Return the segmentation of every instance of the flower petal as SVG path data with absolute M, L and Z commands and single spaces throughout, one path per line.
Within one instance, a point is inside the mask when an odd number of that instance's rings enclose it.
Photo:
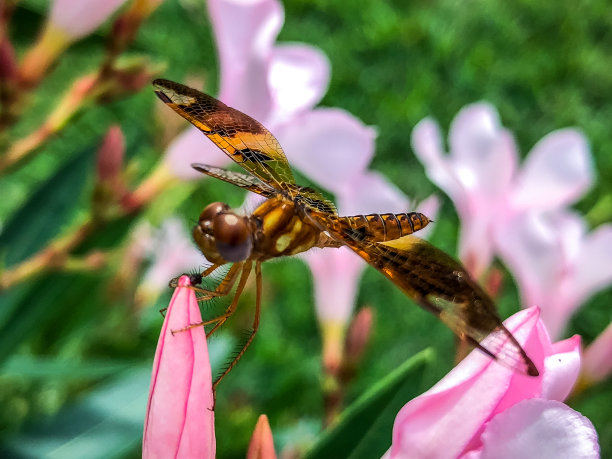
M 417 205 L 416 211 L 421 213 L 428 217 L 429 220 L 434 221 L 436 220 L 438 215 L 441 204 L 440 200 L 438 196 L 434 194 L 432 194 Z M 426 227 L 418 232 L 418 237 L 425 239 L 432 233 L 435 227 L 435 223 L 430 222 Z
M 591 382 L 598 382 L 609 376 L 612 372 L 612 322 L 596 339 L 586 350 L 584 354 L 584 365 L 583 370 L 585 378 Z
M 49 20 L 53 25 L 63 30 L 73 41 L 81 38 L 91 33 L 95 30 L 115 12 L 126 0 L 107 0 L 103 1 L 95 0 L 55 0 L 52 2 Z
M 425 167 L 426 173 L 430 180 L 443 190 L 453 201 L 456 207 L 459 212 L 466 210 L 467 202 L 466 191 L 456 175 L 450 164 L 448 157 L 444 152 L 442 139 L 438 125 L 431 118 L 426 118 L 417 124 L 413 130 L 411 138 L 411 143 L 415 154 Z
M 582 133 L 574 129 L 563 129 L 552 132 L 538 142 L 528 156 L 517 179 L 515 191 L 512 199 L 515 206 L 522 209 L 550 209 L 560 206 L 570 204 L 583 194 L 591 185 L 593 178 L 593 169 L 591 156 L 587 141 Z
M 475 193 L 484 193 L 483 197 L 490 199 L 491 195 L 503 195 L 506 191 L 515 172 L 517 160 L 517 153 L 513 138 L 501 125 L 497 111 L 492 105 L 485 103 L 476 103 L 463 108 L 454 119 L 451 125 L 449 134 L 450 150 L 451 159 L 455 173 L 465 188 Z
M 231 162 L 231 159 L 226 156 L 219 148 L 206 138 L 197 128 L 190 126 L 173 140 L 168 147 L 165 153 L 164 160 L 167 166 L 175 176 L 184 180 L 193 180 L 205 177 L 202 173 L 195 170 L 191 167 L 191 163 L 202 163 L 213 166 L 222 167 Z
M 523 305 L 538 305 L 542 311 L 542 319 L 552 337 L 557 337 L 562 331 L 571 313 L 577 305 L 575 293 L 569 284 L 566 274 L 571 267 L 571 258 L 568 252 L 574 252 L 583 231 L 583 221 L 575 214 L 564 211 L 545 214 L 534 212 L 520 214 L 500 225 L 496 235 L 496 247 L 504 262 L 511 270 L 520 288 Z
M 358 290 L 358 281 L 366 265 L 360 258 L 345 246 L 337 249 L 319 250 L 311 250 L 303 256 L 310 268 L 313 275 L 316 313 L 321 322 L 332 322 L 346 324 L 351 316 L 353 311 Z
M 374 213 L 381 213 L 394 212 L 398 213 L 405 212 L 412 210 L 410 202 L 404 194 L 381 173 L 373 171 L 368 171 L 355 177 L 349 182 L 345 183 L 337 195 L 338 208 L 343 215 L 350 215 Z
M 392 452 L 391 457 L 456 457 L 477 437 L 483 425 L 505 400 L 538 392 L 540 378 L 534 378 L 514 373 L 498 364 L 478 351 L 474 351 L 430 390 L 405 405 L 398 414 L 394 423 Z M 537 307 L 519 312 L 506 321 L 506 326 L 515 336 L 518 341 L 524 344 L 532 341 L 538 320 Z M 532 355 L 538 343 L 530 344 L 531 350 L 530 354 L 538 366 L 537 356 Z M 444 442 L 440 442 L 439 438 L 444 438 Z
M 573 287 L 576 291 L 576 296 L 580 298 L 582 302 L 598 290 L 612 283 L 612 225 L 608 224 L 598 228 L 582 240 L 579 251 L 575 254 Z M 588 263 L 583 261 L 588 259 Z
M 506 221 L 499 225 L 496 242 L 501 256 L 510 267 L 519 285 L 525 304 L 537 304 L 541 307 L 543 319 L 553 337 L 558 336 L 563 330 L 572 313 L 594 292 L 612 282 L 612 225 L 605 225 L 591 234 L 586 234 L 586 222 L 578 214 L 565 210 L 558 210 L 545 213 L 534 211 L 517 215 L 512 220 Z
M 212 379 L 204 328 L 198 327 L 173 334 L 173 330 L 178 330 L 190 324 L 201 322 L 201 315 L 194 291 L 188 288 L 190 279 L 185 275 L 179 279 L 179 286 L 175 291 L 168 308 L 156 350 L 143 438 L 143 458 L 188 457 L 215 458 L 215 444 Z
M 272 52 L 269 73 L 269 82 L 271 93 L 275 106 L 274 114 L 275 118 L 271 123 L 281 122 L 294 116 L 301 111 L 313 108 L 322 98 L 328 87 L 330 76 L 330 64 L 326 55 L 318 48 L 302 44 L 293 44 L 291 45 L 276 45 Z
M 364 171 L 374 154 L 375 129 L 364 125 L 357 119 L 344 110 L 329 108 L 320 108 L 306 113 L 292 120 L 292 122 L 278 128 L 275 133 L 286 153 L 290 163 L 322 187 L 334 192 L 338 192 L 352 180 Z
M 227 104 L 244 112 L 258 120 L 267 119 L 272 103 L 268 83 L 268 67 L 273 45 L 284 20 L 284 14 L 281 4 L 276 0 L 210 0 L 208 3 L 209 13 L 215 34 L 220 61 L 221 85 L 218 98 Z
M 480 458 L 493 458 L 497 459 L 514 458 L 543 458 L 566 457 L 588 459 L 593 458 L 599 458 L 599 446 L 597 440 L 597 434 L 592 424 L 587 418 L 560 402 L 535 399 L 522 401 L 492 419 L 482 436 L 483 447 Z
M 576 335 L 569 339 L 553 344 L 553 354 L 547 357 L 544 362 L 545 367 L 542 385 L 542 397 L 551 400 L 564 401 L 567 397 L 577 381 L 581 366 L 581 340 L 580 336 Z

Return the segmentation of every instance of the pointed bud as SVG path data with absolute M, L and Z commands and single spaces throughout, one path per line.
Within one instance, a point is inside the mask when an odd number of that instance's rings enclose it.
M 374 312 L 372 308 L 368 306 L 361 308 L 352 321 L 347 335 L 346 344 L 346 349 L 345 353 L 347 358 L 350 363 L 355 364 L 359 361 L 370 340 L 372 327 L 373 324 Z
M 276 459 L 276 456 L 274 448 L 272 432 L 266 414 L 261 414 L 255 427 L 247 452 L 246 459 Z
M 109 47 L 112 52 L 119 52 L 132 42 L 143 20 L 147 18 L 161 3 L 162 0 L 133 0 L 129 6 L 115 21 L 112 28 L 112 33 L 109 38 L 110 40 Z
M 98 151 L 97 158 L 97 173 L 98 181 L 110 183 L 114 182 L 119 176 L 122 169 L 125 149 L 125 140 L 119 125 L 114 125 L 109 128 L 101 146 Z
M 144 429 L 142 453 L 143 458 L 193 457 L 215 459 L 214 410 L 211 370 L 204 327 L 197 327 L 183 331 L 177 331 L 190 324 L 201 322 L 202 319 L 194 290 L 189 288 L 189 276 L 182 276 L 179 280 L 179 286 L 175 291 L 167 310 L 155 355 Z
M 6 82 L 11 82 L 15 80 L 17 76 L 17 62 L 12 44 L 7 38 L 3 39 L 0 37 L 0 84 L 6 84 Z

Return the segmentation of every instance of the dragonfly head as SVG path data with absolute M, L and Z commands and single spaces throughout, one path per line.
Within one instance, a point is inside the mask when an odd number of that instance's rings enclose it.
M 195 241 L 207 259 L 213 263 L 237 262 L 242 261 L 249 257 L 253 244 L 247 217 L 241 216 L 231 211 L 228 205 L 220 202 L 216 202 L 208 205 L 202 212 L 199 218 L 198 224 L 194 227 L 193 234 Z

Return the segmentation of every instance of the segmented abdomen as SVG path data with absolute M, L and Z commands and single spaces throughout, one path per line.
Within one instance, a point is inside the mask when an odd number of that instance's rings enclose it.
M 424 214 L 415 212 L 395 214 L 391 213 L 348 216 L 344 217 L 330 216 L 327 217 L 327 224 L 331 225 L 332 229 L 337 232 L 346 235 L 355 240 L 361 241 L 382 242 L 397 239 L 409 234 L 411 234 L 425 227 L 430 221 Z

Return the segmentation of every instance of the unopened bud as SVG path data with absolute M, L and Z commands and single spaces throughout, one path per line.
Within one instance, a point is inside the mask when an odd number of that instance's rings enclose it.
M 370 340 L 374 315 L 373 308 L 366 306 L 359 310 L 353 319 L 349 328 L 346 341 L 346 349 L 345 353 L 348 360 L 352 363 L 358 362 L 363 354 Z
M 503 280 L 503 274 L 501 270 L 497 268 L 493 267 L 489 271 L 486 276 L 485 284 L 485 288 L 487 292 L 490 296 L 494 298 L 499 296 L 500 290 Z
M 125 140 L 121 128 L 117 125 L 112 125 L 109 129 L 97 154 L 97 177 L 100 182 L 112 182 L 118 177 L 122 169 L 125 149 Z
M 0 38 L 0 82 L 4 83 L 16 80 L 17 76 L 17 63 L 14 50 L 9 40 Z
M 246 459 L 276 459 L 276 456 L 274 448 L 272 432 L 266 415 L 260 415 L 252 435 L 247 452 Z

